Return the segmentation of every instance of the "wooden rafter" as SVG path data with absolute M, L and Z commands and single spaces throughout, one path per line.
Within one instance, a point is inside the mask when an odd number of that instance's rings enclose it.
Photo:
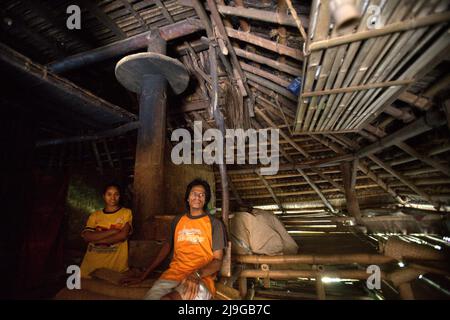
M 150 30 L 150 28 L 144 20 L 140 14 L 140 13 L 135 10 L 128 0 L 119 0 L 124 6 L 128 11 L 128 12 L 134 16 L 139 23 L 140 26 L 145 30 Z
M 264 184 L 267 189 L 272 197 L 279 208 L 284 214 L 285 210 L 283 207 L 281 202 L 278 198 L 273 189 L 268 182 L 258 171 L 259 170 L 255 170 L 255 174 L 259 177 L 260 181 Z
M 101 23 L 114 33 L 116 37 L 120 40 L 125 39 L 127 36 L 125 32 L 118 26 L 116 22 L 112 19 L 100 8 L 99 8 L 97 4 L 92 2 L 92 1 L 87 0 L 83 0 L 83 5 L 87 7 L 90 13 L 96 17 Z

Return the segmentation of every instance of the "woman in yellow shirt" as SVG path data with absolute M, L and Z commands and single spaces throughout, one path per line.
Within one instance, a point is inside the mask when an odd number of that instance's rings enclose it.
M 104 190 L 103 195 L 105 206 L 103 210 L 96 211 L 89 216 L 86 226 L 82 233 L 83 239 L 89 244 L 81 266 L 81 277 L 89 278 L 92 271 L 99 268 L 106 268 L 121 272 L 128 270 L 128 244 L 127 239 L 132 230 L 132 215 L 131 210 L 120 206 L 120 186 L 113 184 L 108 184 Z

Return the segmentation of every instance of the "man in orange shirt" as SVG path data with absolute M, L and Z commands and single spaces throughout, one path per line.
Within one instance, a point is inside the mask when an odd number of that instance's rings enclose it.
M 223 224 L 220 220 L 213 217 L 207 212 L 207 206 L 211 197 L 210 187 L 206 181 L 200 179 L 196 179 L 188 185 L 185 195 L 186 206 L 188 210 L 186 214 L 175 217 L 172 223 L 170 241 L 164 244 L 157 257 L 151 264 L 140 278 L 126 278 L 121 282 L 125 285 L 134 284 L 143 281 L 170 253 L 171 261 L 169 267 L 160 277 L 146 295 L 144 299 L 153 300 L 205 300 L 210 299 L 215 295 L 214 277 L 220 269 L 222 264 L 223 252 L 227 242 L 225 229 Z

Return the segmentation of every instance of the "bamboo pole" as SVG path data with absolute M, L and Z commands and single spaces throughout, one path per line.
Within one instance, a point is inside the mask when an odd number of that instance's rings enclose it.
M 257 63 L 264 64 L 272 68 L 294 76 L 300 76 L 301 74 L 301 70 L 290 66 L 284 63 L 279 62 L 263 56 L 235 47 L 235 51 L 238 56 L 252 61 Z
M 243 278 L 264 278 L 268 277 L 274 279 L 313 278 L 317 276 L 318 271 L 312 270 L 272 270 L 266 271 L 255 269 L 256 270 L 248 269 L 247 270 L 243 270 L 240 277 Z M 324 271 L 322 276 L 337 278 L 349 278 L 353 279 L 366 280 L 369 275 L 365 270 L 337 270 L 335 271 Z M 382 278 L 385 279 L 386 275 L 382 272 Z
M 284 214 L 285 210 L 282 205 L 281 201 L 280 201 L 272 188 L 265 178 L 257 171 L 259 170 L 255 170 L 255 173 L 259 178 L 269 192 L 272 197 L 280 210 L 281 210 Z
M 328 90 L 317 91 L 309 92 L 305 92 L 301 94 L 302 98 L 306 97 L 310 97 L 324 95 L 328 95 L 341 93 L 345 93 L 357 91 L 367 90 L 375 88 L 387 87 L 396 86 L 401 86 L 408 85 L 416 81 L 414 80 L 397 80 L 395 81 L 389 81 L 377 83 L 373 83 L 362 85 L 348 87 L 340 88 L 336 88 Z
M 409 243 L 404 241 L 397 237 L 390 237 L 388 240 L 380 245 L 380 250 L 384 255 L 395 259 L 400 261 L 404 260 L 411 261 L 409 260 L 418 261 L 422 260 L 435 261 L 448 261 L 448 257 L 445 252 L 437 250 L 425 245 L 414 243 Z
M 296 169 L 315 192 L 319 197 L 325 205 L 332 213 L 335 213 L 339 211 L 337 210 L 336 210 L 326 198 L 318 187 L 305 173 L 302 169 Z
M 267 88 L 253 81 L 249 80 L 248 81 L 249 85 L 253 88 L 262 93 L 277 100 L 278 101 L 284 106 L 288 107 L 289 108 L 294 105 L 292 101 L 279 94 L 274 91 Z M 281 128 L 281 126 L 278 127 Z
M 277 53 L 283 55 L 285 55 L 300 61 L 303 61 L 304 58 L 301 50 L 295 49 L 284 45 L 278 44 L 270 40 L 247 33 L 230 28 L 226 28 L 227 35 L 232 38 L 240 40 L 263 48 Z
M 279 164 L 279 171 L 284 171 L 295 170 L 298 168 L 302 169 L 306 169 L 319 167 L 326 167 L 335 166 L 343 161 L 348 161 L 353 159 L 352 155 L 347 154 L 328 158 L 316 160 L 305 160 L 300 163 L 292 164 Z M 247 169 L 235 169 L 229 170 L 230 174 L 251 174 L 255 171 L 255 167 Z
M 326 300 L 326 293 L 324 284 L 322 278 L 323 280 L 323 276 L 322 272 L 317 272 L 315 280 L 315 284 L 317 297 L 318 300 Z
M 247 269 L 241 272 L 239 283 L 240 285 L 240 292 L 242 297 L 245 297 L 247 293 L 247 278 L 260 278 L 283 279 L 311 278 L 316 278 L 316 282 L 317 280 L 319 271 L 311 270 L 270 270 L 268 271 Z M 365 270 L 340 270 L 338 271 L 324 271 L 319 274 L 323 277 L 346 278 L 354 279 L 365 280 L 369 277 Z M 386 279 L 386 275 L 382 271 L 381 274 L 382 279 Z
M 249 72 L 245 72 L 246 77 L 251 81 L 255 82 L 280 94 L 285 97 L 294 102 L 296 102 L 298 98 L 288 90 L 277 84 L 262 77 Z
M 256 255 L 235 255 L 236 262 L 250 264 L 267 264 L 271 265 L 280 264 L 302 264 L 323 265 L 368 264 L 368 265 L 375 264 L 385 264 L 396 261 L 394 258 L 379 254 L 351 253 L 353 254 L 311 254 L 289 255 L 276 256 Z
M 341 45 L 376 37 L 398 32 L 406 31 L 428 26 L 435 24 L 444 23 L 450 20 L 450 12 L 446 12 L 438 13 L 423 17 L 410 19 L 392 23 L 380 28 L 363 31 L 335 38 L 313 42 L 309 46 L 309 51 L 316 51 L 321 50 L 335 46 Z
M 291 0 L 285 0 L 286 3 L 291 13 L 303 39 L 305 41 L 307 40 L 307 36 L 303 26 L 303 24 L 295 9 L 292 4 Z
M 450 183 L 450 179 L 438 179 L 435 181 L 428 179 L 424 179 L 425 181 L 419 180 L 415 185 L 426 185 L 445 184 Z M 304 181 L 299 181 L 297 182 L 281 183 L 277 183 L 271 184 L 271 188 L 278 188 L 292 186 L 301 186 L 308 185 L 308 182 Z M 251 185 L 247 186 L 241 186 L 236 189 L 238 190 L 249 190 L 264 189 L 265 187 L 261 185 Z M 365 183 L 367 184 L 362 184 L 355 186 L 354 190 L 370 188 L 378 187 L 379 186 L 376 184 Z M 338 186 L 337 187 L 333 185 L 333 188 L 329 190 L 336 190 L 342 193 L 345 193 L 342 191 L 342 187 Z M 317 180 L 313 182 L 317 184 L 323 183 L 329 181 L 325 180 Z M 244 181 L 256 181 L 257 178 L 250 179 L 245 177 Z M 403 184 L 393 183 L 392 182 L 391 186 L 403 186 Z M 287 176 L 291 178 L 300 176 L 296 174 L 292 174 Z M 363 179 L 368 179 L 368 176 L 357 177 Z M 242 182 L 242 180 L 236 179 L 236 181 Z M 221 191 L 221 189 L 217 189 L 217 193 Z
M 290 82 L 277 76 L 272 73 L 268 72 L 256 67 L 252 66 L 241 61 L 240 63 L 243 70 L 259 76 L 269 80 L 273 82 L 275 84 L 277 84 L 285 88 L 289 86 Z

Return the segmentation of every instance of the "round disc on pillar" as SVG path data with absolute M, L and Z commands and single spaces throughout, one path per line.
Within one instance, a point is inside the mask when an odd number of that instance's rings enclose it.
M 146 75 L 161 75 L 165 77 L 175 93 L 179 94 L 185 90 L 189 81 L 189 75 L 183 64 L 179 61 L 173 58 L 161 54 L 149 52 L 144 52 L 131 55 L 125 57 L 118 62 L 115 69 L 115 74 L 118 81 L 129 90 L 136 93 L 140 93 L 141 91 L 142 78 Z

